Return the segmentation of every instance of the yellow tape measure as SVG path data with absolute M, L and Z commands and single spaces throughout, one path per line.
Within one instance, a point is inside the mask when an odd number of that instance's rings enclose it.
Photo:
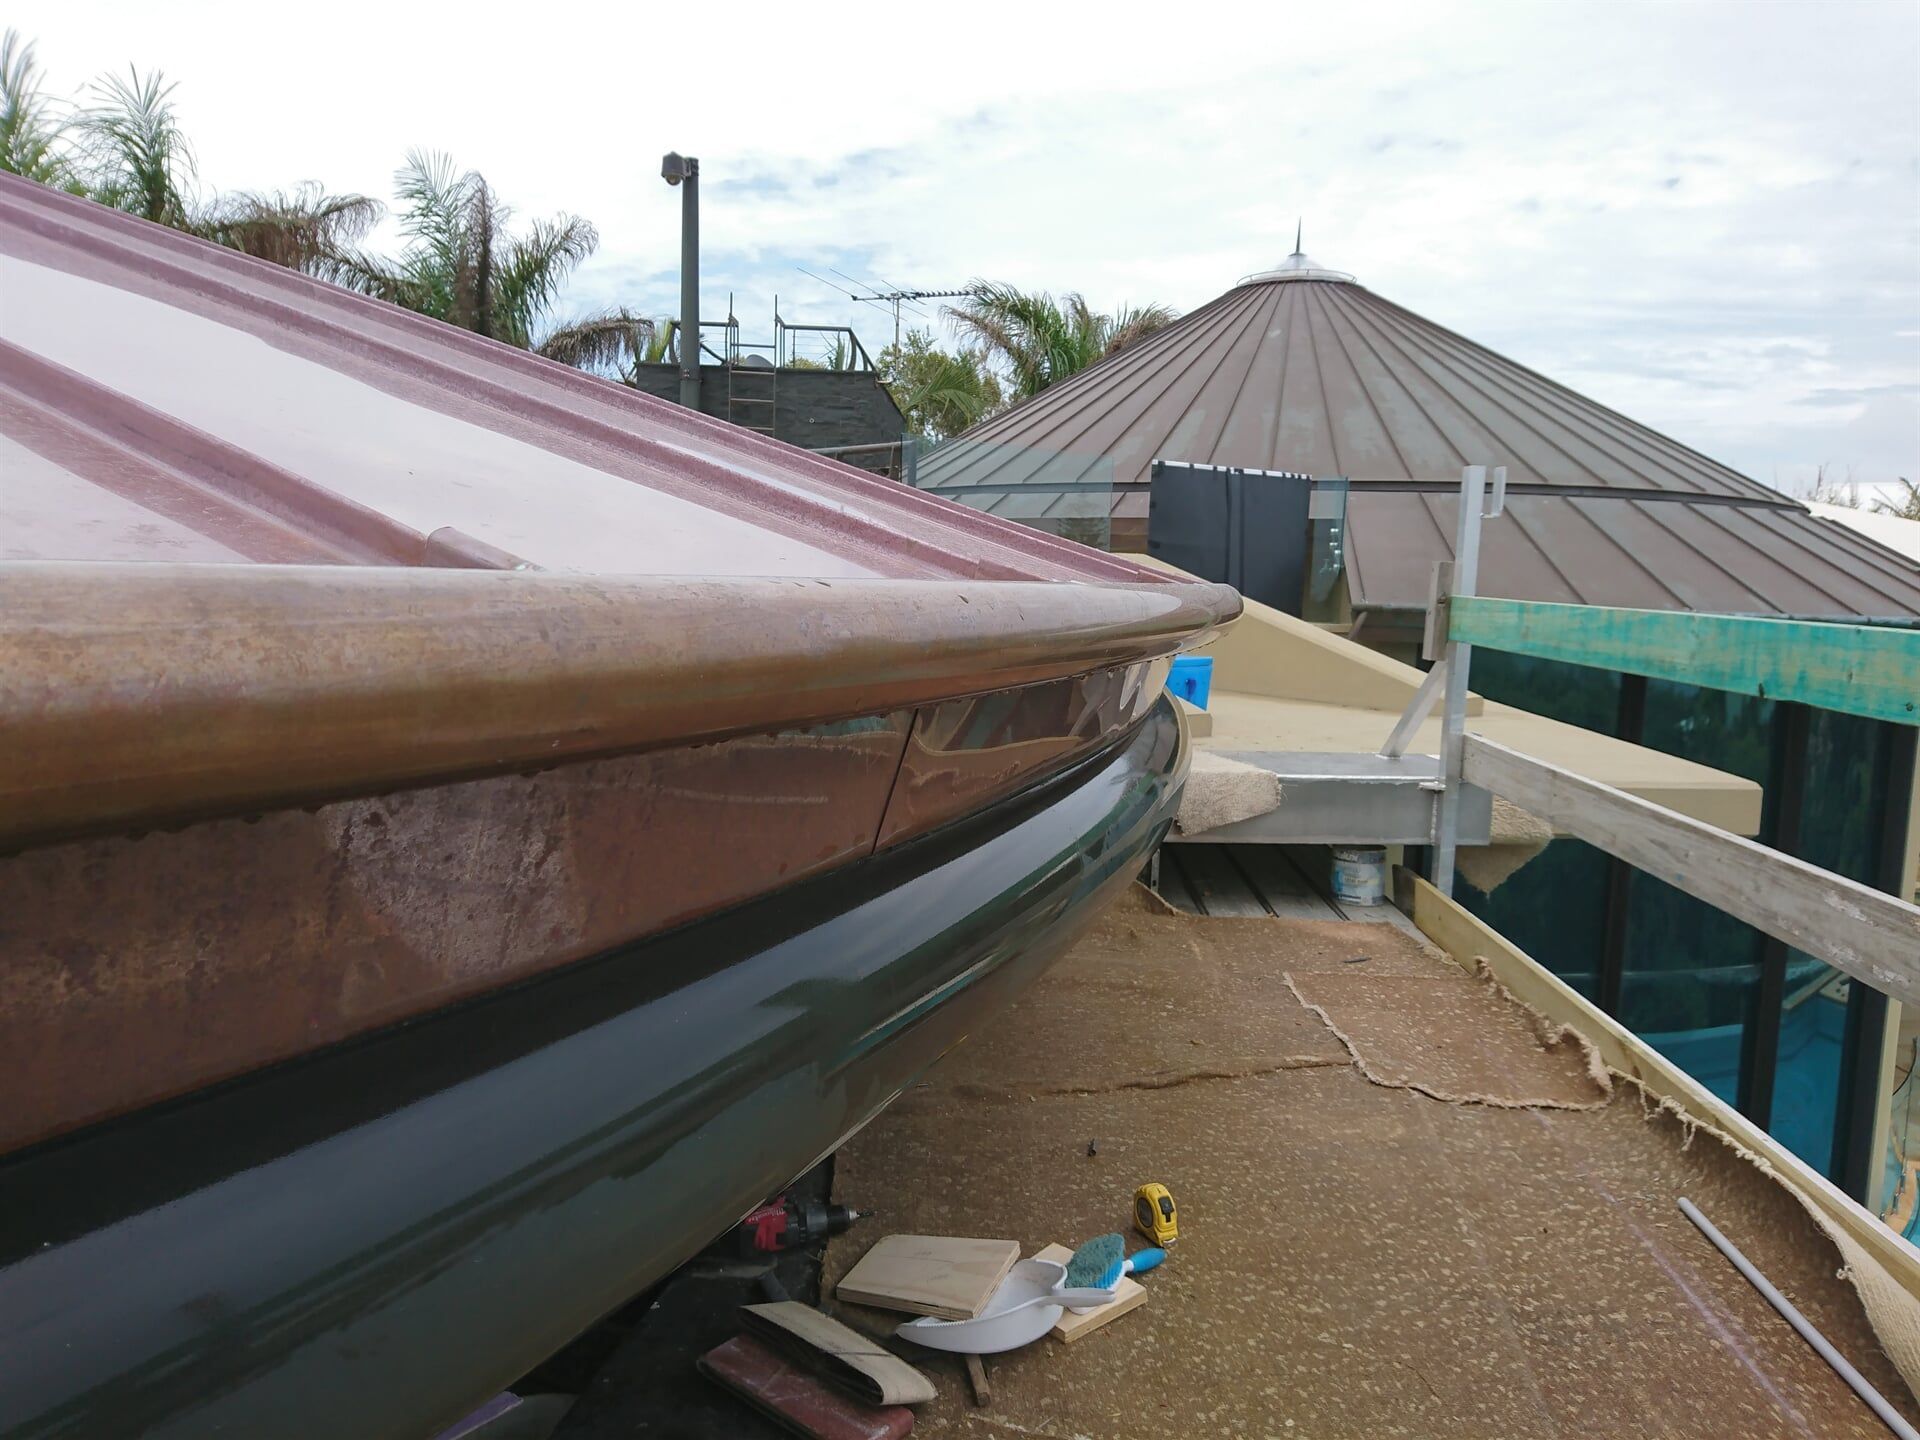
M 1134 1221 L 1136 1228 L 1154 1244 L 1164 1247 L 1174 1245 L 1178 1238 L 1176 1203 L 1167 1187 L 1158 1183 L 1150 1182 L 1139 1187 L 1134 1196 Z

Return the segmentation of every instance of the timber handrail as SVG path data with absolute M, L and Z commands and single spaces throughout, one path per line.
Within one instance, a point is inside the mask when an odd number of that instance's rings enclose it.
M 1448 597 L 1447 638 L 1454 642 L 1834 710 L 1907 725 L 1920 725 L 1920 630 L 1704 613 L 1655 611 L 1537 602 L 1457 594 Z
M 1920 1004 L 1920 909 L 1883 892 L 1473 734 L 1464 736 L 1462 775 L 1468 783 L 1479 785 L 1549 822 L 1557 832 L 1572 835 L 1906 1003 Z

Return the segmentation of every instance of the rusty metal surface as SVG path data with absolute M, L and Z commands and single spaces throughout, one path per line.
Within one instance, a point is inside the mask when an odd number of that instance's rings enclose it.
M 126 837 L 106 836 L 28 849 L 0 860 L 0 1091 L 0 1152 L 394 1023 L 727 907 L 972 814 L 1109 744 L 1142 718 L 1163 690 L 1164 663 L 1138 662 L 1074 677 L 803 729 L 595 760 Z
M 1143 586 L 1165 581 L 1142 568 L 938 502 L 901 486 L 557 364 L 7 174 L 0 181 L 0 558 L 412 565 L 500 563 L 611 573 L 1113 580 Z M 462 538 L 451 548 L 429 540 L 450 527 Z
M 510 775 L 131 838 L 107 837 L 35 849 L 0 862 L 0 1151 L 308 1051 L 617 946 L 869 854 L 898 769 L 911 711 L 811 728 Z
M 987 422 L 921 462 L 919 483 L 937 493 L 989 485 L 973 498 L 986 512 L 1030 521 L 1083 513 L 1089 496 L 1053 488 L 1076 484 L 1110 487 L 1112 546 L 1144 550 L 1151 463 L 1160 459 L 1348 477 L 1353 483 L 1346 534 L 1349 588 L 1356 608 L 1423 606 L 1433 561 L 1449 554 L 1451 499 L 1406 491 L 1407 481 L 1456 481 L 1465 463 L 1509 467 L 1509 516 L 1489 525 L 1483 540 L 1482 590 L 1491 595 L 1632 607 L 1873 618 L 1920 616 L 1920 567 L 1863 537 L 1822 524 L 1798 502 L 1349 282 L 1281 271 L 1243 283 L 1151 338 Z M 1568 494 L 1524 495 L 1527 485 L 1567 489 Z
M 1142 662 L 1064 680 L 961 698 L 918 710 L 878 841 L 883 846 L 906 839 L 1007 795 L 1114 737 L 1141 718 L 1163 690 L 1166 664 Z
M 266 809 L 472 775 L 887 711 L 1168 654 L 1239 610 L 1230 588 L 1195 584 L 1132 587 L 1002 582 L 691 580 L 404 568 L 19 564 L 0 567 L 0 843 L 17 845 L 96 830 Z

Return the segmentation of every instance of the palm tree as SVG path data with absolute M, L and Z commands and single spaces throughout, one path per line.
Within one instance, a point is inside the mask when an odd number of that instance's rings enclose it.
M 1094 311 L 1081 294 L 1071 293 L 1058 303 L 1047 292 L 1029 293 L 1008 285 L 979 282 L 961 304 L 945 311 L 963 333 L 971 336 L 1008 369 L 1014 398 L 1027 398 L 1162 329 L 1176 319 L 1176 312 L 1165 306 L 1124 307 L 1111 315 Z
M 243 192 L 221 195 L 190 225 L 200 235 L 259 259 L 308 273 L 325 274 L 338 258 L 350 252 L 380 218 L 385 208 L 376 200 L 356 194 L 332 195 L 315 182 L 306 182 L 289 191 Z
M 527 348 L 566 276 L 595 250 L 599 238 L 590 223 L 570 214 L 533 223 L 525 234 L 515 237 L 507 228 L 512 213 L 477 171 L 458 171 L 448 154 L 415 150 L 396 176 L 396 195 L 409 245 L 394 262 L 353 250 L 333 258 L 324 271 L 340 284 L 521 348 Z M 616 336 L 632 336 L 634 321 L 618 312 L 597 322 Z
M 543 356 L 574 367 L 603 374 L 610 371 L 622 384 L 637 384 L 637 364 L 661 362 L 668 352 L 673 321 L 658 322 L 617 308 L 561 325 L 553 330 L 533 349 Z
M 93 103 L 82 112 L 78 124 L 89 196 L 101 203 L 174 228 L 191 229 L 194 209 L 191 192 L 197 170 L 192 150 L 179 124 L 172 100 L 173 87 L 158 70 L 143 76 L 131 66 L 126 77 L 103 76 L 90 87 Z
M 173 89 L 159 72 L 102 77 L 90 87 L 91 105 L 67 115 L 44 94 L 32 46 L 10 30 L 0 37 L 0 168 L 289 267 L 312 272 L 364 235 L 382 213 L 378 202 L 360 195 L 333 195 L 311 182 L 285 192 L 220 194 L 203 208 L 193 199 L 194 158 L 173 106 Z
M 68 141 L 71 122 L 43 92 L 41 71 L 35 59 L 33 45 L 10 28 L 0 36 L 0 170 L 58 188 L 74 188 L 78 183 L 69 155 Z
M 984 363 L 978 351 L 964 350 L 954 355 L 938 348 L 927 330 L 909 330 L 900 345 L 888 347 L 880 356 L 880 376 L 914 433 L 941 440 L 959 434 L 1001 406 L 1005 399 L 999 382 Z

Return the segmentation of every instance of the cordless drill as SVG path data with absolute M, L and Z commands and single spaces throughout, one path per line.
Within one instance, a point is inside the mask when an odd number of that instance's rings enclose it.
M 782 1195 L 752 1211 L 741 1224 L 742 1247 L 747 1253 L 780 1251 L 805 1246 L 844 1232 L 857 1221 L 874 1213 L 836 1204 L 826 1204 L 816 1201 L 793 1201 Z

